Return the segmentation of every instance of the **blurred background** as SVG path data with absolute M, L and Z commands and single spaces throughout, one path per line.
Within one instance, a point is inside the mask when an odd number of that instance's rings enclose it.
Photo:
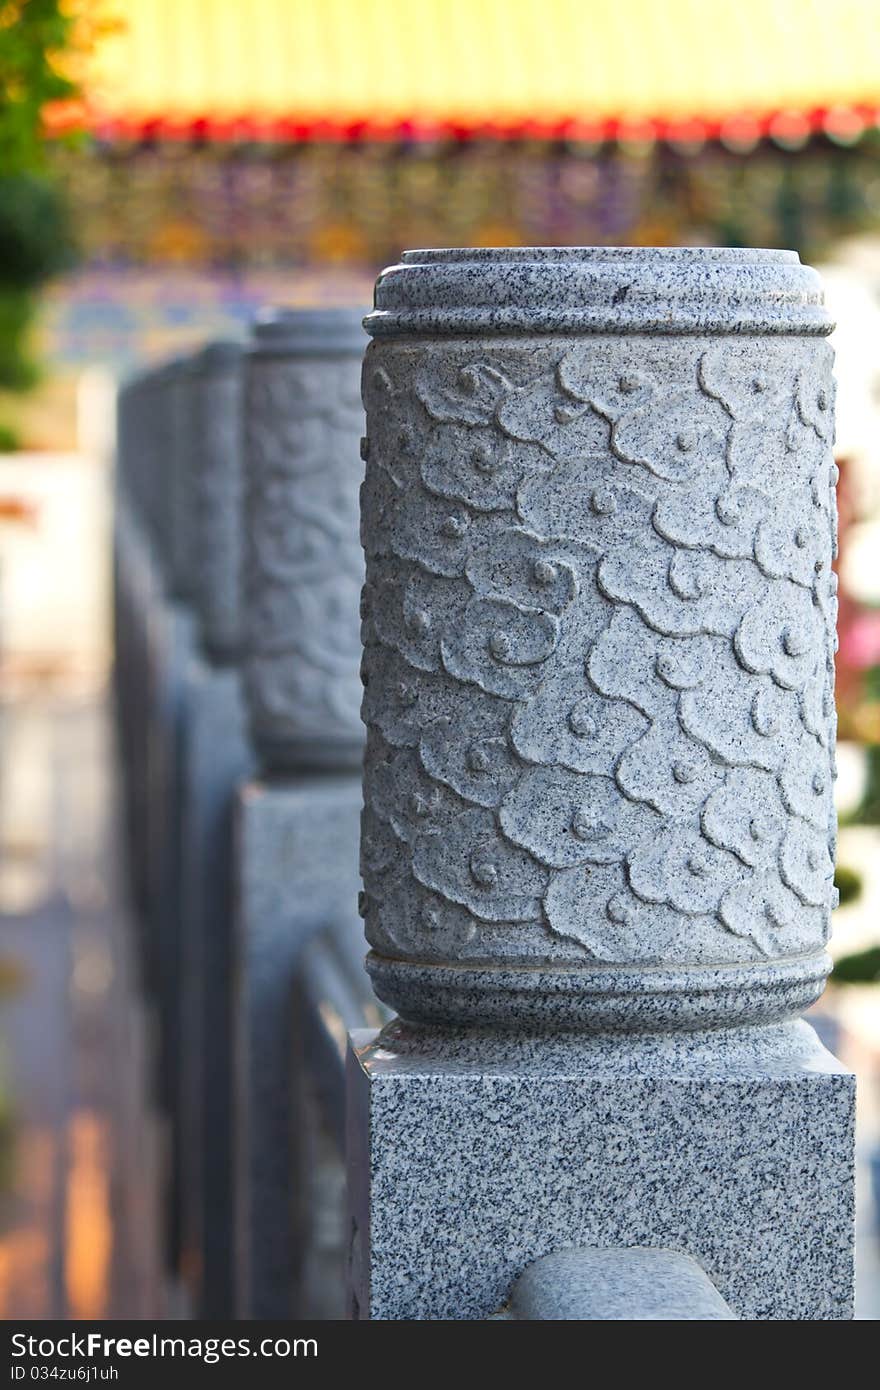
M 859 1316 L 880 1316 L 880 152 L 880 9 L 868 0 L 319 0 L 0 0 L 0 1037 L 0 1317 L 150 1316 L 159 1308 L 155 1205 L 158 1160 L 144 1077 L 150 1039 L 128 953 L 119 814 L 105 695 L 110 664 L 108 570 L 114 380 L 132 368 L 213 336 L 240 336 L 260 305 L 362 303 L 378 271 L 408 246 L 544 244 L 682 244 L 791 247 L 822 269 L 836 329 L 841 532 L 839 856 L 834 978 L 814 1017 L 828 1043 L 860 1073 Z

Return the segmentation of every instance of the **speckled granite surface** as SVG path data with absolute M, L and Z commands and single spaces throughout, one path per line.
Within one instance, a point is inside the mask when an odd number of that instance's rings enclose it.
M 355 1035 L 349 1063 L 349 1132 L 353 1315 L 389 1319 L 483 1319 L 501 1309 L 517 1276 L 540 1255 L 576 1247 L 660 1246 L 694 1256 L 738 1317 L 752 1320 L 849 1319 L 852 1315 L 853 1164 L 854 1082 L 803 1022 L 768 1027 L 661 1039 L 634 1036 L 496 1039 L 459 1033 L 425 1039 L 395 1032 Z
M 735 1317 L 697 1262 L 690 1257 L 659 1248 L 603 1249 L 564 1250 L 538 1258 L 515 1282 L 507 1306 L 497 1317 L 515 1320 L 730 1320 Z
M 588 333 L 629 331 L 666 333 L 739 332 L 826 334 L 830 329 L 818 275 L 792 251 L 719 248 L 516 247 L 411 250 L 403 253 L 399 264 L 383 271 L 376 284 L 375 306 L 365 325 L 375 338 L 420 333 L 436 335 L 516 331 Z
M 526 248 L 410 252 L 378 278 L 363 377 L 366 477 L 362 496 L 365 765 L 362 865 L 370 969 L 378 995 L 410 1021 L 360 1041 L 349 1063 L 352 1314 L 384 1318 L 488 1318 L 502 1306 L 516 1277 L 540 1255 L 576 1247 L 660 1246 L 694 1257 L 741 1319 L 844 1319 L 852 1316 L 853 1082 L 803 1023 L 788 1021 L 822 991 L 833 890 L 835 520 L 830 324 L 817 274 L 785 251 Z
M 379 278 L 362 381 L 367 418 L 362 523 L 367 572 L 363 603 L 365 760 L 362 856 L 371 972 L 379 996 L 408 1018 L 637 1029 L 785 1018 L 816 999 L 831 964 L 825 949 L 833 897 L 835 530 L 832 357 L 819 277 L 789 252 L 701 250 L 525 250 L 413 252 Z

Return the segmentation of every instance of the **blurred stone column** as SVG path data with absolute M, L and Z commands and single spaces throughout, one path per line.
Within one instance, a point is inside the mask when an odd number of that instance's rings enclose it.
M 362 524 L 367 561 L 364 613 L 365 759 L 362 855 L 370 971 L 377 993 L 406 1019 L 371 1042 L 361 1039 L 352 1067 L 353 1303 L 363 1317 L 483 1317 L 493 1312 L 528 1260 L 563 1246 L 663 1245 L 694 1255 L 741 1317 L 834 1318 L 851 1316 L 851 1082 L 796 1016 L 819 996 L 831 963 L 825 950 L 833 896 L 833 655 L 835 612 L 832 358 L 819 278 L 788 251 L 527 249 L 410 253 L 379 278 L 363 377 L 368 441 Z
M 244 674 L 249 726 L 261 773 L 239 796 L 237 863 L 237 1031 L 239 1098 L 237 1132 L 239 1315 L 249 1317 L 288 1317 L 292 1311 L 298 1259 L 291 1216 L 294 1201 L 291 1098 L 293 1041 L 292 994 L 297 957 L 307 936 L 331 923 L 347 922 L 351 932 L 362 932 L 357 915 L 357 850 L 361 762 L 359 602 L 364 564 L 358 538 L 358 497 L 363 469 L 360 453 L 363 420 L 359 389 L 364 311 L 338 310 L 278 310 L 257 322 L 247 360 L 245 416 L 246 466 L 244 625 Z
M 175 404 L 181 466 L 176 499 L 175 583 L 187 595 L 195 616 L 196 642 L 187 670 L 181 821 L 182 907 L 178 954 L 179 1002 L 174 1024 L 180 1083 L 177 1137 L 183 1192 L 181 1265 L 195 1310 L 203 1317 L 228 1318 L 233 1314 L 234 1267 L 233 1094 L 232 931 L 234 876 L 233 820 L 236 794 L 253 770 L 245 719 L 240 662 L 242 638 L 241 590 L 243 516 L 242 347 L 218 340 L 195 355 L 178 385 Z
M 185 547 L 181 535 L 186 522 L 180 504 L 183 488 L 179 476 L 189 470 L 189 453 L 181 427 L 180 397 L 188 388 L 189 358 L 179 357 L 162 364 L 149 375 L 141 402 L 146 442 L 140 467 L 144 511 L 148 519 L 162 598 L 153 608 L 149 636 L 151 705 L 154 711 L 149 742 L 149 815 L 148 838 L 153 880 L 152 898 L 153 946 L 159 960 L 156 988 L 166 999 L 176 990 L 175 952 L 180 933 L 181 873 L 180 858 L 181 764 L 185 714 L 185 681 L 195 642 L 193 614 L 181 581 L 180 556 Z
M 179 1080 L 180 945 L 182 926 L 182 805 L 184 798 L 183 762 L 189 670 L 194 648 L 193 615 L 174 573 L 173 555 L 181 549 L 173 537 L 180 524 L 172 500 L 177 490 L 176 477 L 187 466 L 179 428 L 177 398 L 187 375 L 187 358 L 168 361 L 138 374 L 120 391 L 115 510 L 115 606 L 116 688 L 129 817 L 131 858 L 138 916 L 141 976 L 157 1033 L 158 1096 L 169 1134 L 170 1170 L 164 1248 L 170 1268 L 177 1269 L 180 1249 Z
M 149 862 L 147 854 L 147 768 L 148 616 L 159 591 L 140 491 L 144 437 L 142 404 L 148 379 L 143 372 L 120 384 L 117 402 L 113 545 L 113 673 L 117 734 L 122 767 L 130 880 L 139 929 L 145 921 L 149 902 Z M 144 941 L 139 941 L 139 955 L 143 958 Z
M 220 341 L 208 345 L 198 356 L 194 365 L 192 430 L 194 450 L 191 538 L 193 599 L 198 613 L 203 648 L 215 665 L 234 665 L 240 660 L 242 644 L 243 463 L 243 347 L 237 343 Z

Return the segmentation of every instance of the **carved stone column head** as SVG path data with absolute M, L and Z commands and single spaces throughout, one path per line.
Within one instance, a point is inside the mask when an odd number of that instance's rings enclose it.
M 169 394 L 171 445 L 166 464 L 167 485 L 169 582 L 174 597 L 192 603 L 195 597 L 194 516 L 197 456 L 201 445 L 197 435 L 195 406 L 196 390 L 196 365 L 200 354 L 191 353 L 176 360 L 168 388 Z
M 701 249 L 532 249 L 411 252 L 379 278 L 363 377 L 368 436 L 362 527 L 366 551 L 364 717 L 368 728 L 362 858 L 369 965 L 378 995 L 412 1020 L 658 1030 L 785 1018 L 817 998 L 830 965 L 825 948 L 834 889 L 834 501 L 832 356 L 819 278 L 791 252 Z
M 175 518 L 178 506 L 180 444 L 177 423 L 178 380 L 186 365 L 186 358 L 180 357 L 164 362 L 148 370 L 133 381 L 130 394 L 128 435 L 131 441 L 131 462 L 125 464 L 130 494 L 153 541 L 167 589 L 171 593 L 178 593 L 176 571 L 179 567 L 179 541 L 175 539 Z
M 135 506 L 134 487 L 134 465 L 137 448 L 138 400 L 143 378 L 139 374 L 130 376 L 119 383 L 116 395 L 115 440 L 115 476 L 114 481 L 116 490 L 131 506 Z
M 218 662 L 234 661 L 241 649 L 241 556 L 243 475 L 242 402 L 242 347 L 234 342 L 217 341 L 208 345 L 195 359 L 192 369 L 193 457 L 192 522 L 192 589 L 199 615 L 205 649 Z
M 156 409 L 158 397 L 157 368 L 138 370 L 120 383 L 116 400 L 116 444 L 115 485 L 117 494 L 147 532 L 154 531 L 158 501 L 159 479 L 156 469 L 154 442 Z
M 358 494 L 363 472 L 359 443 L 364 426 L 358 385 L 363 347 L 362 310 L 276 310 L 256 322 L 246 364 L 245 407 L 245 577 L 244 598 L 245 688 L 254 745 L 267 771 L 288 772 L 319 768 L 357 768 L 360 764 L 363 742 L 358 671 L 360 652 L 358 605 L 363 576 L 363 557 L 358 538 Z

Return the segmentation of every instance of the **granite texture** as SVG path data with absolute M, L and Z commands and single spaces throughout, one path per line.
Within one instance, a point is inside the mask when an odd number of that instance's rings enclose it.
M 377 280 L 374 309 L 365 323 L 372 336 L 498 334 L 514 331 L 581 334 L 609 332 L 827 334 L 829 327 L 819 276 L 791 251 L 717 248 L 525 247 L 412 250 L 403 253 L 400 263 L 383 271 Z
M 240 654 L 242 638 L 241 602 L 243 473 L 242 452 L 242 349 L 235 343 L 217 341 L 196 356 L 192 371 L 193 454 L 193 502 L 192 525 L 193 569 L 192 590 L 206 653 L 217 663 L 233 662 Z
M 652 966 L 645 970 L 558 965 L 544 969 L 531 965 L 477 967 L 407 964 L 403 987 L 398 963 L 372 951 L 366 960 L 376 994 L 391 1004 L 398 1002 L 401 1013 L 440 1025 L 450 1020 L 475 1020 L 487 1027 L 523 1024 L 551 1032 L 572 1027 L 626 1032 L 685 1028 L 730 1027 L 737 1023 L 780 1020 L 803 1011 L 822 991 L 831 963 L 822 956 L 768 962 L 759 974 L 744 965 L 705 966 L 698 971 Z
M 364 424 L 358 389 L 363 337 L 358 314 L 351 310 L 278 311 L 257 324 L 247 359 L 245 402 L 245 465 L 246 519 L 244 617 L 246 643 L 244 669 L 252 735 L 265 771 L 285 773 L 323 768 L 356 768 L 360 764 L 363 734 L 358 714 L 358 601 L 363 575 L 363 559 L 357 540 L 358 493 L 363 471 L 359 447 Z
M 734 1315 L 695 1260 L 672 1251 L 653 1248 L 564 1250 L 542 1257 L 531 1264 L 515 1282 L 506 1308 L 497 1317 L 515 1320 L 734 1320 Z
M 816 275 L 787 252 L 527 250 L 411 253 L 379 279 L 363 375 L 367 433 L 361 529 L 367 564 L 363 606 L 365 758 L 362 860 L 370 966 L 378 994 L 409 1018 L 626 1029 L 702 1026 L 787 1017 L 818 996 L 831 963 L 825 951 L 833 893 L 835 515 L 830 327 Z
M 846 1320 L 853 1315 L 853 1078 L 824 1050 L 807 1024 L 799 1021 L 741 1030 L 651 1035 L 577 1035 L 512 1039 L 393 1026 L 382 1034 L 353 1035 L 349 1066 L 349 1157 L 352 1316 L 388 1319 L 485 1319 L 502 1309 L 517 1278 L 540 1257 L 583 1246 L 605 1250 L 656 1246 L 695 1259 L 737 1318 L 752 1320 Z
M 213 1318 L 232 1317 L 234 1280 L 233 1221 L 233 1016 L 232 1012 L 233 818 L 237 788 L 252 774 L 252 755 L 247 741 L 240 674 L 235 668 L 216 667 L 194 653 L 187 668 L 180 792 L 181 892 L 178 1004 L 180 1127 L 184 1177 L 182 1262 L 198 1316 Z
M 234 1029 L 236 1085 L 236 1224 L 237 1316 L 281 1319 L 292 1315 L 298 1256 L 293 1236 L 294 1196 L 294 1066 L 297 1019 L 293 1006 L 294 983 L 301 950 L 313 935 L 329 924 L 361 934 L 355 910 L 358 889 L 357 850 L 361 794 L 358 776 L 326 775 L 272 783 L 254 781 L 240 788 L 237 805 Z

